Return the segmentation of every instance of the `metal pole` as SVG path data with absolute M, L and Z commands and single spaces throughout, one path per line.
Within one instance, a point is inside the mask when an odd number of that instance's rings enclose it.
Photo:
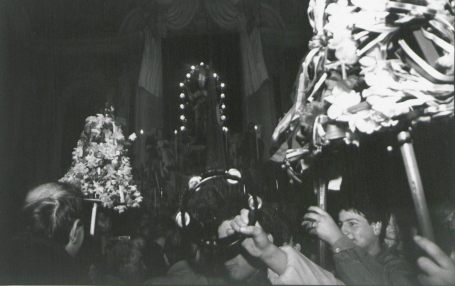
M 315 190 L 317 193 L 318 207 L 326 211 L 327 207 L 327 200 L 326 198 L 327 190 L 325 181 L 320 178 L 315 181 Z M 322 268 L 326 266 L 326 243 L 322 240 L 320 238 L 319 243 L 319 264 Z
M 401 151 L 402 156 L 404 163 L 408 181 L 417 215 L 420 233 L 430 240 L 434 241 L 434 237 L 433 230 L 425 197 L 422 183 L 417 163 L 410 133 L 407 131 L 402 131 L 397 136 Z

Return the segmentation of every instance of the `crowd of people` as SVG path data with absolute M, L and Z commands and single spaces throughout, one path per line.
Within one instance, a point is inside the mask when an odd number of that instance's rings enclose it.
M 6 257 L 7 263 L 2 275 L 3 282 L 10 284 L 118 284 L 169 285 L 191 284 L 212 285 L 237 283 L 248 284 L 385 285 L 455 285 L 454 209 L 449 214 L 452 219 L 445 224 L 449 233 L 448 247 L 439 246 L 425 237 L 414 235 L 413 240 L 420 253 L 418 260 L 410 261 L 400 252 L 399 243 L 385 243 L 392 218 L 390 213 L 378 205 L 366 193 L 347 196 L 341 203 L 336 217 L 314 205 L 307 209 L 299 227 L 309 236 L 313 236 L 325 241 L 330 249 L 333 267 L 324 268 L 304 254 L 306 245 L 300 244 L 293 225 L 281 209 L 265 201 L 252 204 L 253 198 L 240 184 L 235 185 L 222 178 L 217 178 L 202 185 L 191 193 L 177 216 L 148 217 L 138 224 L 138 230 L 130 236 L 112 236 L 109 214 L 101 212 L 98 216 L 98 227 L 94 238 L 88 234 L 88 220 L 83 210 L 84 201 L 79 190 L 72 185 L 54 182 L 41 185 L 28 192 L 23 205 L 21 226 L 23 230 L 15 237 Z

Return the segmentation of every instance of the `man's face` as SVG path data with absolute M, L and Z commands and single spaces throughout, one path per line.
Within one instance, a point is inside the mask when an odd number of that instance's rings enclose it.
M 239 254 L 230 259 L 226 260 L 224 263 L 224 267 L 228 274 L 231 279 L 238 281 L 244 281 L 256 272 L 257 268 L 250 264 L 246 258 L 241 254 Z M 230 221 L 225 221 L 218 227 L 218 238 L 223 238 L 228 236 L 227 231 L 229 228 L 231 230 Z
M 368 251 L 373 247 L 379 243 L 380 226 L 378 230 L 374 223 L 370 224 L 364 216 L 352 210 L 340 210 L 339 217 L 340 225 L 342 233 L 352 240 L 354 244 Z

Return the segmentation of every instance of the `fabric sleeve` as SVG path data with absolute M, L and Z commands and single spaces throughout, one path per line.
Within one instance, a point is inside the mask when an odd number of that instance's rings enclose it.
M 411 271 L 407 268 L 405 263 L 396 257 L 390 255 L 381 263 L 374 257 L 370 255 L 364 250 L 356 245 L 347 237 L 342 237 L 332 245 L 337 277 L 347 284 L 360 285 L 415 285 L 410 277 L 412 276 Z
M 269 269 L 268 274 L 269 281 L 273 284 L 290 284 L 297 285 L 295 284 L 305 285 L 309 284 L 314 285 L 344 285 L 342 282 L 335 278 L 333 274 L 313 262 L 305 256 L 290 246 L 279 247 L 286 253 L 287 258 L 287 262 L 285 271 L 281 276 Z

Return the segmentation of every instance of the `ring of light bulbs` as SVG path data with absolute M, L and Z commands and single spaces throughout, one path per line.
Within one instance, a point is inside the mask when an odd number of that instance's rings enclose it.
M 221 81 L 219 75 L 216 73 L 209 73 L 210 67 L 202 62 L 198 65 L 192 65 L 190 68 L 190 72 L 186 73 L 184 81 L 179 83 L 180 90 L 179 99 L 179 120 L 180 124 L 178 128 L 174 130 L 174 134 L 182 133 L 187 131 L 187 112 L 189 103 L 188 92 L 189 88 L 188 87 L 192 81 L 197 81 L 199 73 L 201 69 L 206 69 L 208 77 L 212 77 L 216 80 L 215 84 L 216 86 L 217 98 L 219 114 L 219 119 L 221 123 L 221 128 L 224 133 L 228 133 L 230 129 L 226 126 L 227 118 L 226 111 L 227 107 L 226 100 L 225 87 L 226 87 L 225 83 Z

